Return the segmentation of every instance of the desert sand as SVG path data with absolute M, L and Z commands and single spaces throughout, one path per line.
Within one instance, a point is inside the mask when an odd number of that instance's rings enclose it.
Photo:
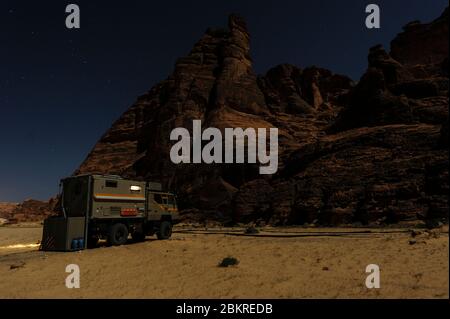
M 410 231 L 403 229 L 373 229 L 273 228 L 269 227 L 261 228 L 259 234 L 245 237 L 243 228 L 206 228 L 176 227 L 172 240 L 160 241 L 150 238 L 141 243 L 132 243 L 118 247 L 102 247 L 85 251 L 64 253 L 39 251 L 37 243 L 41 239 L 42 229 L 39 225 L 0 226 L 0 298 L 448 298 L 449 284 L 448 227 L 429 233 L 425 232 L 413 238 Z M 369 263 L 379 265 L 381 273 L 381 289 L 369 289 L 365 287 L 366 267 Z M 79 264 L 81 288 L 68 290 L 65 285 L 66 274 L 65 269 L 68 264 Z M 222 268 L 217 265 L 226 257 L 236 257 L 239 261 L 238 265 Z

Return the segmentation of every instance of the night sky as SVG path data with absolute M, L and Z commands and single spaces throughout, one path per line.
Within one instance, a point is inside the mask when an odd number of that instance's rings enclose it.
M 358 80 L 366 68 L 368 49 L 379 42 L 388 48 L 390 42 L 405 24 L 413 20 L 428 22 L 438 17 L 448 4 L 448 0 L 431 0 L 363 1 L 359 0 L 231 1 L 76 1 L 9 1 L 1 0 L 0 5 L 0 201 L 21 201 L 27 198 L 46 200 L 57 193 L 60 178 L 72 174 L 101 136 L 122 113 L 142 94 L 171 73 L 177 57 L 186 55 L 208 27 L 226 26 L 228 13 L 236 12 L 246 18 L 252 37 L 252 55 L 256 72 L 260 75 L 279 63 L 290 63 L 303 67 L 314 65 L 327 68 Z M 365 29 L 365 6 L 376 2 L 381 8 L 381 30 Z M 81 11 L 81 29 L 71 31 L 65 27 L 65 7 L 71 3 L 79 4 Z

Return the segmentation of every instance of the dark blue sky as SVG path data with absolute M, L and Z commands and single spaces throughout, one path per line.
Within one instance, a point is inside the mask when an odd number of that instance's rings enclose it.
M 386 48 L 405 23 L 413 20 L 430 21 L 439 16 L 448 4 L 445 0 L 347 1 L 324 0 L 226 1 L 84 1 L 39 1 L 1 0 L 0 8 L 0 201 L 21 201 L 26 198 L 47 199 L 56 193 L 59 179 L 72 173 L 82 161 L 105 130 L 133 103 L 136 97 L 170 74 L 176 58 L 186 54 L 209 26 L 226 26 L 228 13 L 235 12 L 245 17 L 252 35 L 252 53 L 256 73 L 264 73 L 271 67 L 281 63 L 292 63 L 301 67 L 316 65 L 359 79 L 366 67 L 368 48 L 381 42 Z M 364 27 L 365 5 L 375 3 L 381 6 L 381 30 L 369 30 Z M 65 28 L 65 6 L 74 2 L 81 7 L 81 30 L 69 30 Z

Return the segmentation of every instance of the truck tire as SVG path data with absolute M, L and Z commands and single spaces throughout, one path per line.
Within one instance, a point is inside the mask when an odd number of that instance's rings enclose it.
M 161 222 L 159 229 L 156 234 L 157 234 L 157 238 L 160 240 L 165 240 L 170 238 L 172 233 L 172 225 L 171 223 L 167 221 L 162 221 L 164 222 Z
M 109 245 L 117 246 L 125 244 L 127 241 L 129 232 L 127 226 L 121 223 L 116 223 L 111 226 L 108 233 L 108 237 L 107 240 Z
M 136 242 L 141 242 L 145 241 L 146 236 L 145 233 L 144 233 L 140 231 L 136 231 L 138 232 L 133 232 L 132 235 L 132 239 Z

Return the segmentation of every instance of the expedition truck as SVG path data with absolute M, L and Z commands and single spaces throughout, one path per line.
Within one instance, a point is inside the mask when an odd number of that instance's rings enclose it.
M 161 184 L 152 182 L 135 181 L 122 178 L 118 176 L 102 175 L 81 175 L 63 179 L 60 184 L 60 215 L 47 218 L 44 222 L 44 228 L 40 249 L 50 251 L 71 251 L 94 247 L 100 239 L 106 239 L 107 243 L 115 246 L 125 244 L 130 234 L 134 241 L 143 241 L 147 235 L 156 235 L 158 239 L 167 239 L 171 237 L 173 224 L 177 223 L 179 218 L 175 195 L 168 192 L 163 192 Z

